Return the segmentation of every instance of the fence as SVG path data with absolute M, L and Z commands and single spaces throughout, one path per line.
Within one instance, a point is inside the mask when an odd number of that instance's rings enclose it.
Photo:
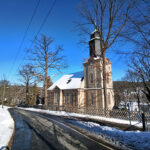
M 113 118 L 127 120 L 137 121 L 142 122 L 142 118 L 140 113 L 137 111 L 120 110 L 118 109 L 108 110 L 110 109 L 105 110 L 101 108 L 97 109 L 96 107 L 69 107 L 54 105 L 50 105 L 52 106 L 36 106 L 36 108 L 47 109 L 55 111 L 64 111 L 74 113 L 86 114 L 96 116 L 100 116 L 102 117 Z M 145 112 L 145 118 L 147 122 L 150 122 L 150 112 Z

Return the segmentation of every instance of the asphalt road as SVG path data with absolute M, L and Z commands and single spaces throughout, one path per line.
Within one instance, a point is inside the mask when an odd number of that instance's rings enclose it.
M 62 118 L 64 117 L 59 117 L 51 115 L 28 111 L 23 110 L 14 108 L 11 108 L 10 111 L 16 123 L 16 131 L 13 140 L 12 146 L 12 150 L 100 150 L 113 149 L 104 144 L 95 140 L 79 131 L 71 127 L 68 122 L 69 122 L 68 119 Z

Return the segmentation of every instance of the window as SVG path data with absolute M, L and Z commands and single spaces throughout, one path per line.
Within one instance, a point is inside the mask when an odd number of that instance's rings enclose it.
M 67 104 L 67 95 L 65 95 L 65 104 Z
M 56 103 L 59 103 L 59 95 L 60 94 L 56 93 Z
M 98 69 L 97 72 L 97 86 L 99 89 L 100 85 L 101 79 L 100 69 Z
M 72 104 L 72 94 L 69 94 L 69 104 Z
M 54 100 L 54 92 L 50 92 L 50 99 L 53 100 Z
M 108 93 L 108 104 L 112 103 L 110 101 L 110 93 Z
M 94 80 L 93 76 L 93 73 L 91 73 L 90 76 L 90 81 L 92 84 Z
M 94 103 L 93 98 L 93 93 L 91 93 L 91 105 L 95 104 Z
M 65 95 L 63 93 L 63 102 L 65 105 Z
M 71 81 L 71 80 L 70 78 L 67 82 L 68 85 Z
M 63 99 L 63 103 L 66 104 L 67 104 L 67 96 L 68 95 L 64 94 Z
M 73 96 L 73 101 L 74 105 L 76 105 L 76 101 L 75 92 Z
M 107 75 L 106 79 L 108 84 L 109 84 L 109 76 Z

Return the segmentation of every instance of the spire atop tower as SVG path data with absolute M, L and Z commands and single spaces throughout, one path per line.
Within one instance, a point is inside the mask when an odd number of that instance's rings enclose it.
M 94 22 L 94 32 L 97 31 L 98 31 L 97 26 L 95 20 Z

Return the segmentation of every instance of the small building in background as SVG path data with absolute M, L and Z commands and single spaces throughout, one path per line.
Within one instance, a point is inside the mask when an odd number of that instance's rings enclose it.
M 122 110 L 123 109 L 124 111 L 124 109 L 132 111 L 140 111 L 138 110 L 148 112 L 150 111 L 150 103 L 144 103 L 146 102 L 142 103 L 141 104 L 140 102 L 138 107 L 138 103 L 135 99 L 135 101 L 133 100 L 131 101 L 121 101 L 118 107 L 118 108 Z

